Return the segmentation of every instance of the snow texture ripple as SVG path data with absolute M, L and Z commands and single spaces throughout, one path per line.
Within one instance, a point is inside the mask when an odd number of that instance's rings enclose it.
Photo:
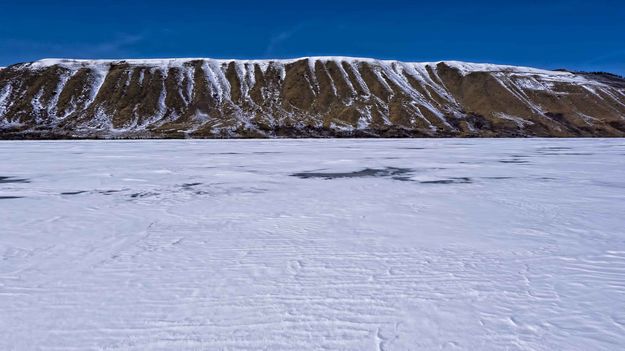
M 422 139 L 418 140 L 122 141 L 0 142 L 0 350 L 377 350 L 616 350 L 625 348 L 625 140 L 619 139 L 547 140 Z

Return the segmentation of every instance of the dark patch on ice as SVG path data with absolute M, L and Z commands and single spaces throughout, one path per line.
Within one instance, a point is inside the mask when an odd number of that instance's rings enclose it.
M 252 187 L 230 187 L 226 188 L 215 188 L 208 191 L 201 190 L 197 190 L 193 192 L 195 195 L 202 196 L 207 196 L 205 195 L 212 196 L 228 195 L 241 194 L 257 194 L 264 193 L 268 191 L 268 189 Z
M 129 196 L 132 198 L 143 198 L 157 196 L 161 194 L 154 192 L 140 192 L 138 193 L 134 193 Z
M 59 193 L 62 195 L 76 195 L 84 193 L 86 193 L 86 191 L 73 191 L 69 192 L 65 192 Z
M 419 150 L 428 149 L 424 147 L 401 147 L 397 149 L 413 150 Z
M 484 179 L 488 179 L 501 180 L 512 179 L 515 177 L 505 176 L 491 176 L 487 177 L 481 177 Z
M 198 155 L 240 155 L 244 153 L 234 152 L 212 152 L 214 153 L 208 152 L 210 153 L 201 153 Z
M 594 155 L 593 153 L 577 152 L 564 152 L 560 153 L 554 152 L 549 152 L 547 153 L 541 153 L 541 155 L 554 156 L 587 156 Z
M 536 179 L 544 181 L 550 181 L 557 180 L 557 178 L 549 177 L 540 177 Z
M 16 199 L 23 198 L 25 197 L 19 196 L 0 196 L 0 200 L 12 199 Z
M 410 179 L 406 175 L 412 174 L 413 170 L 408 168 L 387 167 L 382 169 L 366 168 L 358 171 L 346 172 L 302 172 L 291 174 L 292 176 L 304 179 L 319 178 L 329 180 L 333 179 L 348 178 L 380 177 L 389 177 L 393 179 L 405 181 Z
M 182 187 L 186 189 L 197 186 L 203 184 L 199 182 L 195 182 L 193 183 L 185 183 L 181 185 Z
M 407 176 L 395 176 L 393 177 L 392 178 L 392 179 L 400 181 L 414 181 L 411 177 Z
M 120 192 L 123 190 L 101 190 L 103 191 L 99 191 L 97 192 L 103 195 L 110 195 L 114 193 Z
M 30 183 L 30 180 L 28 179 L 22 178 L 18 178 L 6 176 L 0 176 L 0 184 L 13 183 Z
M 569 147 L 540 147 L 542 148 L 538 148 L 539 153 L 540 152 L 545 151 L 549 151 L 566 150 L 570 150 L 573 148 Z
M 472 183 L 472 179 L 468 177 L 453 177 L 451 178 L 438 180 L 426 181 L 422 181 L 419 183 L 424 184 L 467 184 Z
M 553 156 L 559 156 L 563 155 L 570 156 L 587 156 L 594 155 L 594 153 L 586 152 L 569 152 L 574 149 L 570 147 L 546 147 L 537 149 L 537 151 L 540 155 Z
M 519 164 L 525 164 L 530 162 L 528 161 L 519 159 L 515 158 L 516 159 L 502 160 L 497 161 L 501 163 Z

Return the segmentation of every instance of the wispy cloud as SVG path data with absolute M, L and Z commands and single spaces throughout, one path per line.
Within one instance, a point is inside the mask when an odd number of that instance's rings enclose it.
M 283 31 L 276 34 L 271 37 L 263 55 L 267 58 L 276 55 L 276 51 L 282 46 L 282 44 L 290 39 L 307 26 L 306 22 L 301 24 Z
M 146 39 L 146 33 L 119 33 L 112 36 L 111 39 L 97 42 L 78 42 L 74 41 L 66 42 L 55 42 L 47 40 L 11 39 L 0 42 L 0 58 L 9 64 L 25 60 L 50 57 L 69 57 L 92 58 L 99 58 L 121 56 L 127 55 L 135 45 Z M 14 53 L 20 53 L 18 57 Z
M 110 41 L 106 42 L 99 43 L 91 47 L 89 50 L 95 54 L 115 54 L 121 50 L 138 43 L 145 39 L 145 34 L 122 34 Z

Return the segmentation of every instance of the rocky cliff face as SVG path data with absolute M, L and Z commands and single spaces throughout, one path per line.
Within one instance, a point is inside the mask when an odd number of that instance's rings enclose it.
M 334 57 L 319 57 L 288 60 L 233 60 L 187 59 L 108 61 L 98 60 L 45 60 L 0 68 L 0 138 L 39 137 L 310 137 L 339 136 L 343 137 L 458 136 L 625 136 L 625 79 L 607 74 L 591 74 L 540 70 L 531 68 L 455 62 L 417 63 Z

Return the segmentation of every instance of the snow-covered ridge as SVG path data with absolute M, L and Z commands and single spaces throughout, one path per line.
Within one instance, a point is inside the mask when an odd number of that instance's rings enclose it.
M 588 115 L 597 120 L 610 120 L 614 135 L 621 135 L 621 116 L 625 116 L 625 94 L 610 81 L 583 74 L 514 66 L 454 61 L 408 62 L 351 57 L 323 56 L 286 59 L 245 60 L 198 58 L 90 60 L 78 59 L 48 59 L 13 65 L 0 72 L 0 116 L 9 122 L 33 119 L 35 125 L 76 122 L 73 130 L 144 131 L 147 127 L 216 134 L 233 135 L 231 131 L 244 130 L 264 135 L 266 129 L 297 125 L 298 130 L 315 133 L 321 128 L 351 132 L 399 128 L 428 135 L 462 133 L 481 133 L 476 126 L 499 129 L 514 135 L 578 135 L 578 122 L 562 121 L 561 115 L 588 123 Z M 43 75 L 45 79 L 31 79 Z
M 464 75 L 474 72 L 503 72 L 563 76 L 573 76 L 572 72 L 554 71 L 530 67 L 456 61 L 410 62 L 406 62 L 395 60 L 386 60 L 370 58 L 339 56 L 312 56 L 287 59 L 224 59 L 202 58 L 178 58 L 156 59 L 68 59 L 48 58 L 24 64 L 20 67 L 34 69 L 41 69 L 53 66 L 59 66 L 69 68 L 76 68 L 124 63 L 133 66 L 145 66 L 162 68 L 179 67 L 194 61 L 202 61 L 219 64 L 228 64 L 233 62 L 240 64 L 256 64 L 266 68 L 269 64 L 285 65 L 304 60 L 308 60 L 312 64 L 318 61 L 323 62 L 331 62 L 355 64 L 364 63 L 386 66 L 398 65 L 407 66 L 431 67 L 443 63 L 450 67 L 457 69 Z

